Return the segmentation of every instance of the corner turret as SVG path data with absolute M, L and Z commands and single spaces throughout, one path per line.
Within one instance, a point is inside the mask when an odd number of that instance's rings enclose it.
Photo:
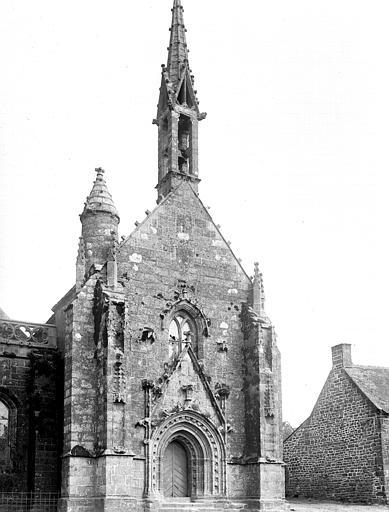
M 102 265 L 109 259 L 112 247 L 116 245 L 118 236 L 118 225 L 120 221 L 119 216 L 104 179 L 104 170 L 100 168 L 95 169 L 97 175 L 91 191 L 85 203 L 84 209 L 80 217 L 82 225 L 82 250 L 84 251 L 85 263 L 85 270 L 87 274 L 92 265 Z M 79 254 L 78 259 L 78 264 L 81 259 Z

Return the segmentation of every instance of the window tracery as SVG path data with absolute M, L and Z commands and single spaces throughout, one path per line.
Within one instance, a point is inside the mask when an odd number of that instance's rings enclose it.
M 197 352 L 197 331 L 195 323 L 189 314 L 184 311 L 178 311 L 173 317 L 169 326 L 169 356 L 172 357 L 179 355 L 185 346 L 190 343 L 194 351 Z

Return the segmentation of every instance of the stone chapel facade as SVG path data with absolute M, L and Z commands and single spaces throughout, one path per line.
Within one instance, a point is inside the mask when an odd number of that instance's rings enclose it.
M 238 509 L 277 511 L 288 510 L 284 498 L 284 465 L 282 459 L 280 355 L 273 326 L 265 312 L 262 276 L 256 264 L 253 279 L 248 276 L 199 198 L 198 145 L 198 124 L 206 115 L 200 112 L 189 64 L 181 0 L 174 0 L 167 66 L 163 66 L 157 116 L 154 122 L 158 128 L 158 164 L 157 205 L 128 237 L 118 242 L 119 215 L 107 187 L 103 169 L 96 169 L 97 175 L 80 217 L 82 226 L 76 268 L 76 285 L 53 307 L 57 351 L 63 356 L 64 380 L 63 436 L 60 512 L 134 511 Z

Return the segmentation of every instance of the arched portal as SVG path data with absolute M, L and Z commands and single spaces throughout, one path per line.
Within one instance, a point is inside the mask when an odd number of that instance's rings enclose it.
M 150 467 L 149 480 L 150 484 L 149 493 L 166 497 L 189 496 L 193 498 L 199 497 L 224 496 L 226 487 L 225 456 L 224 442 L 219 432 L 212 422 L 197 412 L 190 410 L 186 410 L 170 416 L 154 431 L 151 439 L 149 469 Z M 169 466 L 176 461 L 178 473 L 173 474 L 174 469 Z M 176 485 L 176 495 L 169 487 Z

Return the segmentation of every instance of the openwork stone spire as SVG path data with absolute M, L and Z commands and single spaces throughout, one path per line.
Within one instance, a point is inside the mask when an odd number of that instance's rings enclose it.
M 175 188 L 182 180 L 189 181 L 197 193 L 198 177 L 198 122 L 205 118 L 206 114 L 199 111 L 199 104 L 194 87 L 194 78 L 189 66 L 188 51 L 186 40 L 186 30 L 183 17 L 183 8 L 180 0 L 174 0 L 172 11 L 172 20 L 167 65 L 162 65 L 162 74 L 157 116 L 153 123 L 159 126 L 158 140 L 159 144 L 158 159 L 159 172 L 158 177 L 158 202 Z

